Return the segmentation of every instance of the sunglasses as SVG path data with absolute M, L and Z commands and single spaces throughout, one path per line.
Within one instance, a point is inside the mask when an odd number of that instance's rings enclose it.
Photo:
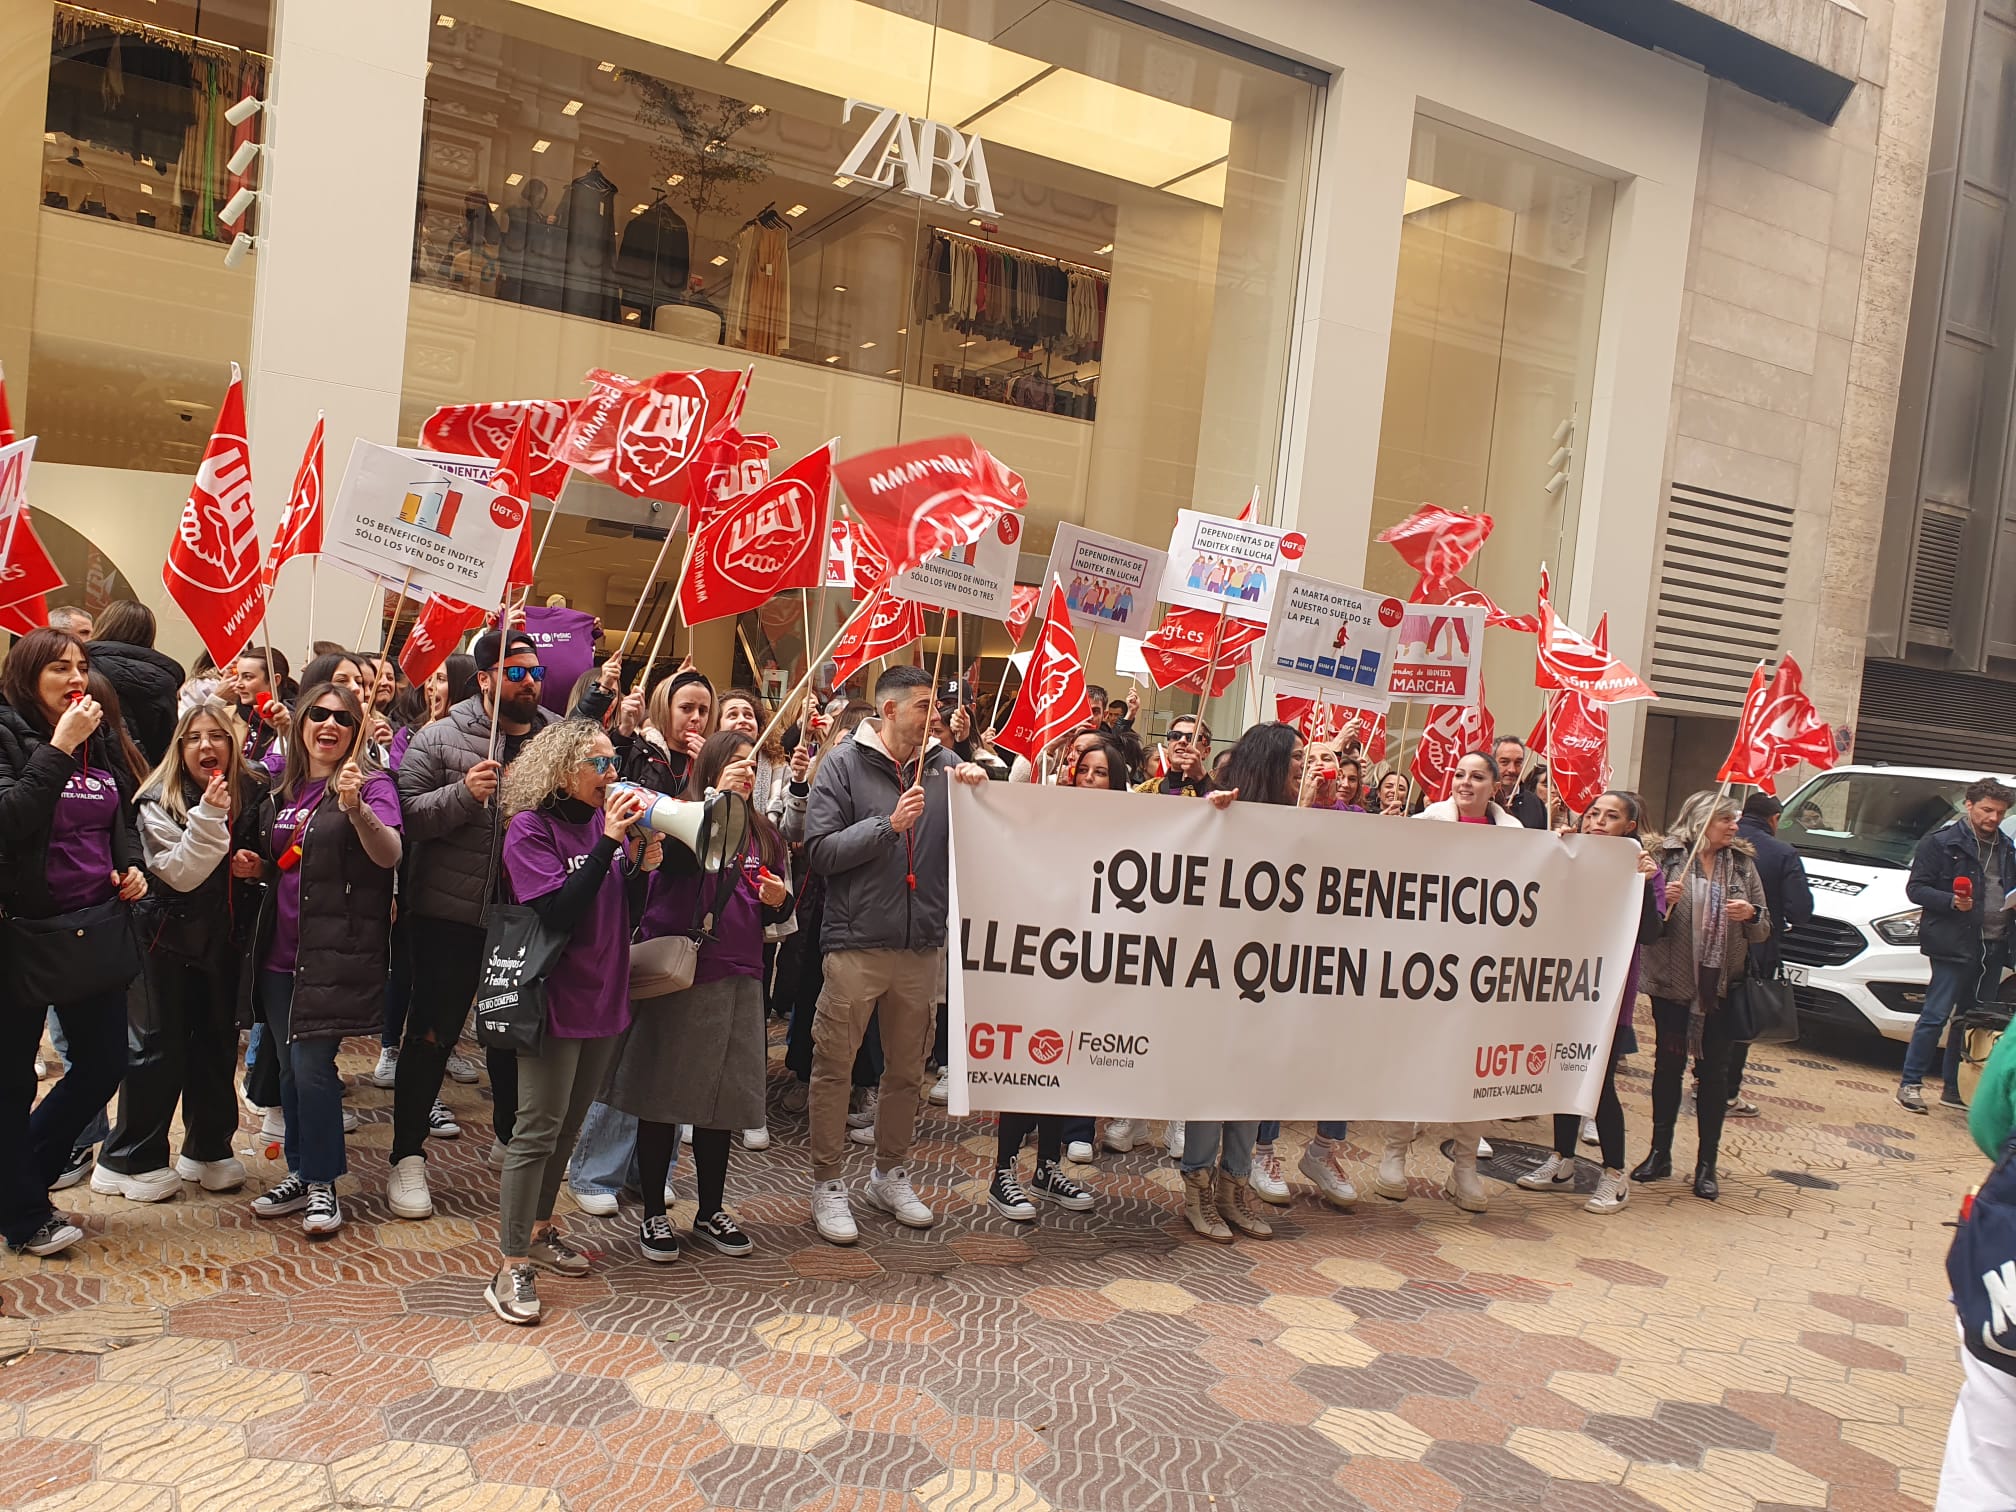
M 310 723 L 334 722 L 340 727 L 347 730 L 354 730 L 359 724 L 358 717 L 343 709 L 314 706 L 303 712 L 305 720 Z
M 547 670 L 542 664 L 529 667 L 521 666 L 509 666 L 501 669 L 503 676 L 512 683 L 521 683 L 529 679 L 533 681 L 543 682 Z
M 614 775 L 618 769 L 618 758 L 613 755 L 592 755 L 584 759 L 584 764 L 588 766 L 598 775 Z
M 1168 739 L 1170 744 L 1185 743 L 1195 743 L 1208 747 L 1211 738 L 1197 735 L 1193 730 L 1184 729 L 1170 732 Z

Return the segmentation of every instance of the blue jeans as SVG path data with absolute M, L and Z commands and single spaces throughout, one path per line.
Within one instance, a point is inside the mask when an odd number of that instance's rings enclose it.
M 61 1060 L 66 1074 L 73 1068 L 69 1045 L 56 1009 L 52 1006 L 45 1010 L 48 1032 L 51 1043 Z M 109 1137 L 110 1128 L 105 1105 L 101 1105 L 74 1143 L 77 1148 L 100 1145 Z
M 288 1170 L 312 1185 L 332 1184 L 348 1171 L 342 1124 L 342 1083 L 335 1066 L 340 1039 L 291 1040 L 291 1015 L 294 981 L 293 973 L 262 971 L 259 981 L 259 1004 L 273 1041 L 279 1075 L 281 1103 L 285 1123 L 284 1156 Z
M 1346 1140 L 1349 1124 L 1345 1121 L 1317 1121 L 1316 1128 L 1318 1137 L 1334 1141 Z M 1282 1126 L 1279 1120 L 1261 1122 L 1258 1126 L 1257 1143 L 1263 1145 L 1271 1145 L 1278 1139 Z
M 567 1183 L 573 1192 L 618 1195 L 622 1189 L 641 1190 L 637 1153 L 638 1118 L 598 1101 L 592 1105 L 576 1137 Z M 672 1168 L 677 1169 L 678 1149 L 673 1149 Z
M 1257 1122 L 1193 1122 L 1185 1123 L 1184 1152 L 1180 1168 L 1186 1174 L 1221 1164 L 1226 1174 L 1243 1181 L 1250 1175 L 1256 1135 L 1260 1126 Z
M 1942 1032 L 1956 1007 L 1964 1014 L 1978 999 L 1993 998 L 1999 985 L 2003 963 L 2008 951 L 2008 938 L 1984 943 L 1981 965 L 1934 959 L 1931 963 L 1931 978 L 1922 1010 L 1907 1049 L 1901 1079 L 1903 1086 L 1919 1086 L 1930 1068 Z M 1955 1089 L 1960 1048 L 1960 1036 L 1950 1036 L 1941 1069 L 1946 1088 Z

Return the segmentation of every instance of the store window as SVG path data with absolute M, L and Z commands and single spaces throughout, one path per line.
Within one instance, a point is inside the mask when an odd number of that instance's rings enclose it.
M 38 460 L 151 471 L 194 472 L 233 361 L 249 351 L 253 269 L 224 266 L 223 252 L 237 230 L 254 230 L 250 214 L 233 230 L 217 214 L 246 180 L 229 169 L 234 153 L 260 130 L 257 119 L 234 127 L 224 114 L 238 99 L 267 90 L 269 0 L 106 0 L 89 7 L 55 0 L 44 90 L 36 79 L 15 96 L 25 105 L 39 99 L 42 160 L 39 212 L 28 238 L 35 281 L 30 362 L 8 374 L 28 423 L 39 435 Z
M 1375 487 L 1373 537 L 1426 502 L 1495 517 L 1495 531 L 1466 576 L 1508 609 L 1531 610 L 1539 564 L 1550 564 L 1557 585 L 1570 579 L 1581 499 L 1581 459 L 1589 418 L 1613 192 L 1609 181 L 1425 117 L 1414 130 Z M 1501 730 L 1524 735 L 1538 712 L 1529 641 L 1495 633 L 1486 639 L 1488 701 Z M 1414 587 L 1415 575 L 1387 547 L 1368 546 L 1368 586 L 1400 594 Z
M 1236 53 L 1062 0 L 644 0 L 617 10 L 596 0 L 443 0 L 432 31 L 403 428 L 412 437 L 435 406 L 509 396 L 574 395 L 587 368 L 754 367 L 748 424 L 777 437 L 779 467 L 837 435 L 845 453 L 946 432 L 968 432 L 1023 473 L 1032 491 L 1023 575 L 1034 582 L 1060 520 L 1160 543 L 1181 506 L 1237 511 L 1254 485 L 1270 488 L 1278 450 L 1318 78 L 1282 61 Z M 593 491 L 578 479 L 541 565 L 540 585 L 620 625 L 646 586 L 639 528 L 593 517 Z M 738 660 L 787 664 L 802 652 L 800 615 L 741 625 Z M 1008 650 L 998 627 L 969 631 L 964 656 Z

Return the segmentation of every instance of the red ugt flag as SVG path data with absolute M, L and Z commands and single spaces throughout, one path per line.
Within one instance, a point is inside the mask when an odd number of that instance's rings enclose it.
M 1553 694 L 1545 710 L 1535 725 L 1527 746 L 1547 761 L 1550 778 L 1565 805 L 1574 813 L 1583 815 L 1608 786 L 1611 775 L 1607 759 L 1607 707 L 1573 690 L 1564 689 Z M 1599 649 L 1608 650 L 1607 614 L 1599 622 L 1592 641 Z
M 64 581 L 33 528 L 26 493 L 26 480 L 36 440 L 32 439 L 0 445 L 0 628 L 21 635 L 46 624 L 48 611 L 44 595 L 62 585 Z
M 834 686 L 840 686 L 875 659 L 889 656 L 922 639 L 925 624 L 922 606 L 915 601 L 897 597 L 885 587 L 877 589 L 856 613 L 834 650 Z
M 1023 638 L 1040 595 L 1040 587 L 1017 585 L 1012 589 L 1010 610 L 1005 623 L 1008 634 L 1015 649 L 1020 650 Z
M 1535 683 L 1539 689 L 1567 689 L 1602 704 L 1656 699 L 1658 695 L 1625 664 L 1608 652 L 1607 645 L 1584 637 L 1556 615 L 1550 601 L 1550 577 L 1543 564 L 1540 577 Z
M 529 493 L 551 500 L 558 499 L 566 483 L 569 468 L 554 455 L 577 401 L 551 399 L 496 402 L 440 407 L 422 424 L 421 441 L 428 447 L 454 454 L 500 458 L 509 446 L 521 419 L 531 422 Z
M 533 586 L 534 554 L 530 500 L 532 470 L 529 417 L 521 416 L 508 447 L 493 474 L 490 486 L 516 505 L 522 520 L 514 544 L 513 560 L 507 574 L 506 593 Z
M 1418 592 L 1413 596 L 1416 602 L 1443 603 L 1447 585 L 1459 576 L 1491 534 L 1495 523 L 1491 515 L 1465 515 L 1434 504 L 1424 504 L 1413 514 L 1378 535 L 1378 541 L 1392 545 L 1398 554 L 1421 575 L 1422 587 L 1437 591 L 1433 598 Z
M 399 658 L 399 665 L 413 684 L 422 684 L 443 664 L 463 635 L 484 621 L 487 611 L 435 593 L 429 597 L 408 634 Z
M 1479 703 L 1473 708 L 1436 704 L 1428 708 L 1427 721 L 1410 766 L 1411 774 L 1431 802 L 1438 802 L 1450 796 L 1455 767 L 1464 755 L 1488 747 L 1495 725 L 1480 688 Z
M 860 548 L 857 540 L 857 592 L 877 587 L 935 555 L 969 546 L 981 538 L 1002 514 L 1026 507 L 1029 498 L 1022 479 L 968 437 L 956 436 L 902 444 L 869 452 L 836 464 L 835 473 L 867 535 L 874 539 L 886 560 L 872 568 L 877 575 L 863 586 Z
M 324 418 L 319 414 L 270 547 L 262 572 L 262 587 L 269 596 L 282 564 L 296 557 L 320 554 L 323 536 Z
M 1160 625 L 1143 641 L 1142 656 L 1157 689 L 1202 693 L 1206 671 L 1211 669 L 1210 697 L 1221 696 L 1231 684 L 1239 667 L 1250 659 L 1253 647 L 1265 636 L 1266 624 L 1230 618 L 1201 609 L 1174 607 L 1167 609 Z M 1213 656 L 1214 637 L 1218 644 Z
M 738 418 L 747 381 L 745 372 L 707 369 L 688 372 L 665 372 L 641 382 L 599 368 L 587 376 L 593 392 L 576 405 L 555 453 L 561 461 L 629 495 L 680 504 L 686 497 L 686 471 L 701 459 L 706 444 Z
M 1047 615 L 1007 725 L 995 743 L 1024 756 L 1034 763 L 1053 741 L 1091 720 L 1091 708 L 1084 668 L 1075 641 L 1062 583 L 1053 578 Z
M 248 642 L 261 613 L 260 554 L 253 508 L 251 469 L 240 371 L 234 362 L 231 383 L 171 544 L 162 575 L 167 592 L 193 624 L 216 665 L 228 665 Z
M 1761 662 L 1753 673 L 1730 756 L 1717 775 L 1719 781 L 1754 785 L 1768 793 L 1775 793 L 1774 776 L 1804 761 L 1824 770 L 1833 766 L 1836 752 L 1831 727 L 1821 718 L 1803 691 L 1803 672 L 1789 654 L 1782 659 L 1776 675 L 1766 687 Z
M 835 442 L 830 442 L 789 467 L 759 489 L 719 503 L 694 540 L 692 559 L 680 592 L 681 616 L 691 625 L 761 607 L 775 595 L 791 589 L 821 586 Z

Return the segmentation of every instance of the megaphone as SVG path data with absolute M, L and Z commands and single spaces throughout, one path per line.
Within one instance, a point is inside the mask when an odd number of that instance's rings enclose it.
M 747 800 L 734 793 L 711 789 L 701 801 L 677 799 L 629 782 L 610 783 L 607 802 L 634 794 L 649 805 L 637 824 L 677 841 L 698 858 L 705 873 L 740 870 L 752 838 Z

